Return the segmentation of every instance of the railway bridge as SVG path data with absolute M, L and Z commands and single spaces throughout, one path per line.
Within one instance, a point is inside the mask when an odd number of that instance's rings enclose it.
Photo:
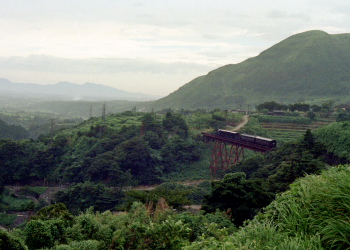
M 213 179 L 215 177 L 218 170 L 227 170 L 232 165 L 237 163 L 244 158 L 244 149 L 254 150 L 253 151 L 265 153 L 274 149 L 276 145 L 276 141 L 272 139 L 256 136 L 244 134 L 240 134 L 236 132 L 224 130 L 218 130 L 217 134 L 212 134 L 204 132 L 202 134 L 206 142 L 213 142 L 212 161 L 211 159 L 210 170 Z

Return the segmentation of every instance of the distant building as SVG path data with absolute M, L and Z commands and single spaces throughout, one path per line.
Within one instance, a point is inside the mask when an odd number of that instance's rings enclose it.
M 271 112 L 268 112 L 268 115 L 283 116 L 285 115 L 285 111 L 277 110 L 275 110 Z

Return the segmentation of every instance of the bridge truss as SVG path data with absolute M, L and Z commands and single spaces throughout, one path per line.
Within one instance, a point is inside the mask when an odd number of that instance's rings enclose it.
M 212 177 L 216 176 L 218 170 L 222 170 L 224 171 L 234 164 L 238 163 L 240 160 L 244 158 L 244 148 L 238 145 L 219 140 L 215 140 L 214 143 L 212 154 L 212 158 L 210 166 L 210 170 Z
M 259 152 L 266 152 L 272 149 L 267 147 L 257 144 L 240 140 L 228 138 L 213 134 L 206 133 L 202 132 L 203 135 L 206 141 L 213 142 L 213 147 L 210 167 L 210 171 L 213 179 L 215 177 L 218 171 L 224 171 L 229 169 L 233 165 L 241 161 L 244 157 L 244 149 L 247 149 Z

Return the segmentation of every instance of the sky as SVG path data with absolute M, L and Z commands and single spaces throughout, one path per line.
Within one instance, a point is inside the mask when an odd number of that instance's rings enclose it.
M 350 33 L 350 2 L 343 0 L 223 0 L 146 0 L 10 0 L 0 0 L 0 78 L 6 78 L 13 82 L 47 84 L 53 84 L 63 81 L 81 84 L 89 82 L 105 85 L 132 92 L 165 96 L 197 77 L 203 75 L 223 65 L 239 63 L 258 54 L 291 35 L 310 30 L 322 30 L 330 34 Z

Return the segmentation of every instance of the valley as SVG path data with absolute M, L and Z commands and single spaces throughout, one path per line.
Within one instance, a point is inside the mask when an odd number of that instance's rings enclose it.
M 89 83 L 81 85 L 64 82 L 42 88 L 36 84 L 22 84 L 0 79 L 3 97 L 0 104 L 0 249 L 32 250 L 123 249 L 181 249 L 188 250 L 213 249 L 348 249 L 350 229 L 348 221 L 350 189 L 350 115 L 349 34 L 331 35 L 322 31 L 307 31 L 288 38 L 262 52 L 257 56 L 236 64 L 226 65 L 194 79 L 166 97 L 150 97 Z M 256 136 L 273 139 L 270 150 L 263 153 L 246 150 L 239 161 L 220 169 L 214 179 L 210 170 L 215 145 L 203 139 L 202 131 L 215 138 L 222 130 L 236 131 L 256 140 Z M 228 156 L 229 145 L 221 144 L 221 162 Z M 79 93 L 82 100 L 72 100 Z M 16 88 L 23 88 L 22 92 L 15 93 Z

